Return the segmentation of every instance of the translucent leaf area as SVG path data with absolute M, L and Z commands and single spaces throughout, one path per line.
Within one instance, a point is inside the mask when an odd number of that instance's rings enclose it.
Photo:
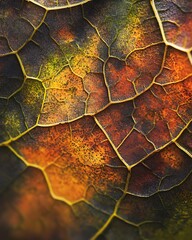
M 192 0 L 79 0 L 0 0 L 0 240 L 7 240 L 162 240 L 166 239 L 183 240 L 190 240 L 192 235 Z

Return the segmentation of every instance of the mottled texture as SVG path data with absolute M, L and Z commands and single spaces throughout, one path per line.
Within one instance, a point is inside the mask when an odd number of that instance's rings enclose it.
M 192 41 L 192 0 L 186 0 L 117 0 L 27 0 L 9 1 L 1 0 L 0 5 L 0 239 L 5 240 L 90 240 L 118 240 L 174 239 L 179 240 L 190 239 L 192 232 L 192 184 Z

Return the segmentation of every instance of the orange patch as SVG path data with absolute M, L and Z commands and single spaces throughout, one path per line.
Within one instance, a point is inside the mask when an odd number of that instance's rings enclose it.
M 110 90 L 112 101 L 119 101 L 132 98 L 143 91 L 151 85 L 156 76 L 160 71 L 163 59 L 164 47 L 163 43 L 155 46 L 149 46 L 145 49 L 139 50 L 134 52 L 127 57 L 126 61 L 122 61 L 114 58 L 110 58 L 107 63 L 106 70 L 106 79 Z
M 163 84 L 172 83 L 178 82 L 183 80 L 189 77 L 190 76 L 192 76 L 192 66 L 190 62 L 186 53 L 182 52 L 172 48 L 168 48 L 168 50 L 165 61 L 163 71 L 162 71 L 160 76 L 157 77 L 156 82 Z
M 109 186 L 117 185 L 122 188 L 127 174 L 127 170 L 123 166 L 121 162 L 117 157 L 102 131 L 95 124 L 92 118 L 86 117 L 82 119 L 69 124 L 59 125 L 54 127 L 34 129 L 29 136 L 25 136 L 25 141 L 22 139 L 12 145 L 20 155 L 22 155 L 28 164 L 35 164 L 43 169 L 47 175 L 54 193 L 58 196 L 63 198 L 69 201 L 74 202 L 84 198 L 88 187 L 92 185 L 99 191 L 102 192 L 109 191 Z
M 1 211 L 0 226 L 6 226 L 7 231 L 5 232 L 1 230 L 1 235 L 0 235 L 2 239 L 26 239 L 30 236 L 31 239 L 51 239 L 53 232 L 59 232 L 67 237 L 67 228 L 73 228 L 74 232 L 77 228 L 77 226 L 73 224 L 76 220 L 70 207 L 64 203 L 60 203 L 54 200 L 51 196 L 48 188 L 44 178 L 41 172 L 36 169 L 28 168 L 16 181 L 1 198 Z M 58 228 L 58 221 L 62 226 L 62 228 Z M 5 234 L 3 237 L 3 232 Z
M 87 107 L 86 112 L 90 114 L 96 113 L 103 108 L 109 103 L 107 89 L 104 80 L 103 74 L 99 74 L 89 73 L 91 74 L 87 74 L 83 81 L 85 89 L 88 94 L 87 103 Z
M 64 26 L 63 28 L 59 29 L 59 31 L 57 32 L 58 38 L 61 40 L 59 41 L 63 40 L 65 43 L 69 43 L 74 41 L 75 40 L 75 36 L 71 30 L 68 26 Z
M 136 128 L 144 133 L 156 146 L 158 148 L 169 142 L 169 141 L 177 136 L 183 128 L 191 119 L 192 103 L 191 105 L 192 97 L 192 89 L 191 80 L 190 78 L 182 82 L 177 83 L 173 85 L 168 85 L 163 88 L 159 86 L 155 85 L 151 88 L 151 92 L 149 91 L 144 94 L 135 100 L 136 109 L 133 114 L 133 116 L 136 122 Z
M 107 81 L 110 91 L 111 99 L 114 101 L 121 101 L 121 100 L 133 97 L 136 93 L 135 94 L 134 86 L 132 82 L 132 79 L 128 78 L 130 77 L 130 74 L 136 74 L 135 71 L 128 66 L 122 61 L 115 59 L 110 59 L 107 63 L 106 73 Z
M 164 163 L 169 165 L 171 169 L 179 170 L 181 167 L 183 160 L 184 160 L 181 154 L 181 152 L 178 148 L 173 145 L 172 146 L 172 147 L 167 148 L 166 151 L 161 151 L 160 153 L 160 157 L 163 161 Z

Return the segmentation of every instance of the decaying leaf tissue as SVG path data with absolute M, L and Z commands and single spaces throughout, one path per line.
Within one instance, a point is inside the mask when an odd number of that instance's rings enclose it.
M 192 233 L 192 13 L 192 0 L 33 0 L 0 0 L 0 239 L 5 240 L 140 240 L 162 240 L 166 239 L 183 240 L 191 239 Z

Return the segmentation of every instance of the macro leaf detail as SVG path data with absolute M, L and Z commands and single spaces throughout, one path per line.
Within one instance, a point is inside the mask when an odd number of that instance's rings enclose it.
M 192 174 L 192 23 L 192 0 L 162 0 L 56 0 L 27 0 L 9 1 L 1 0 L 0 5 L 0 182 L 0 239 L 21 239 L 70 240 L 121 239 L 139 240 L 152 239 L 187 239 L 191 233 L 192 199 L 191 188 Z

